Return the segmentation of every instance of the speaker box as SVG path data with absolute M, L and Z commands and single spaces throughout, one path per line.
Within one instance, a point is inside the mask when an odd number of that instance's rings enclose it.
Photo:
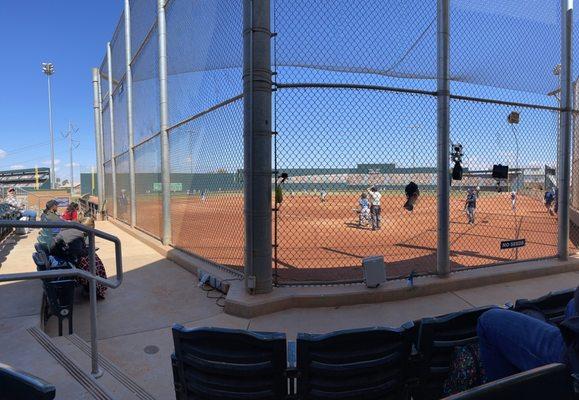
M 508 172 L 509 168 L 510 167 L 499 164 L 497 165 L 493 165 L 492 174 L 492 178 L 497 179 L 508 179 Z
M 375 288 L 386 281 L 386 276 L 384 260 L 384 256 L 372 256 L 362 259 L 362 265 L 364 269 L 364 278 L 367 288 Z

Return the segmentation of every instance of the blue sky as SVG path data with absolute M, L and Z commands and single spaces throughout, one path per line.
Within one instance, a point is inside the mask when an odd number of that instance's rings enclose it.
M 105 49 L 105 44 L 111 37 L 117 21 L 122 12 L 123 2 L 119 0 L 80 1 L 66 0 L 45 1 L 32 0 L 28 1 L 0 1 L 0 33 L 2 52 L 0 71 L 0 136 L 2 140 L 0 144 L 0 168 L 46 166 L 50 156 L 48 141 L 47 81 L 41 70 L 41 62 L 54 62 L 56 72 L 53 78 L 53 109 L 56 159 L 59 160 L 57 176 L 68 178 L 69 174 L 68 146 L 60 134 L 65 131 L 69 118 L 79 129 L 77 136 L 81 144 L 75 151 L 75 164 L 80 163 L 82 170 L 88 170 L 95 163 L 92 98 L 91 68 L 100 65 Z
M 92 103 L 91 67 L 99 65 L 122 11 L 122 0 L 0 2 L 0 30 L 3 52 L 0 102 L 0 168 L 46 166 L 49 159 L 46 80 L 39 67 L 42 61 L 54 62 L 53 95 L 58 176 L 68 178 L 68 147 L 60 135 L 65 130 L 69 119 L 79 128 L 80 147 L 76 150 L 75 160 L 85 172 L 95 163 Z M 280 0 L 274 1 L 278 82 L 339 82 L 410 87 L 434 90 L 434 79 L 404 79 L 435 76 L 435 9 L 433 0 L 420 0 L 420 7 L 405 0 L 393 0 L 388 3 L 360 0 L 334 0 L 331 7 L 312 7 L 313 0 Z M 369 92 L 313 90 L 281 90 L 278 99 L 279 157 L 280 167 L 311 166 L 335 166 L 354 167 L 357 162 L 395 162 L 400 165 L 435 164 L 435 99 Z M 530 101 L 553 105 L 553 99 L 543 95 L 558 84 L 550 69 L 558 62 L 558 1 L 520 0 L 494 1 L 482 12 L 472 0 L 453 0 L 451 32 L 452 76 L 463 83 L 452 84 L 455 92 L 483 97 L 487 96 Z M 167 12 L 170 102 L 168 106 L 171 124 L 241 92 L 241 13 L 240 0 L 217 2 L 174 1 Z M 173 138 L 171 151 L 181 155 L 175 159 L 175 169 L 204 171 L 224 167 L 230 171 L 242 167 L 241 108 L 236 104 L 226 108 L 218 119 L 209 116 L 185 126 Z M 451 137 L 465 144 L 465 161 L 472 167 L 487 168 L 495 162 L 512 163 L 513 144 L 506 116 L 514 108 L 457 104 L 452 119 Z M 153 37 L 134 67 L 135 131 L 137 142 L 157 129 L 155 41 Z M 525 110 L 522 114 L 520 162 L 527 164 L 551 163 L 554 157 L 556 120 L 546 111 Z M 140 6 L 154 16 L 154 1 L 138 0 Z M 149 22 L 132 26 L 146 32 Z M 507 89 L 527 90 L 524 95 Z M 482 85 L 502 87 L 499 91 Z

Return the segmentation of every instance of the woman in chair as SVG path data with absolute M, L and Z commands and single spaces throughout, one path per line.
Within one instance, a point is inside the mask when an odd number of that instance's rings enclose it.
M 58 260 L 71 263 L 79 269 L 90 272 L 90 261 L 88 245 L 86 240 L 87 236 L 84 232 L 73 228 L 68 229 L 64 229 L 54 237 L 53 243 L 50 247 L 50 255 Z M 106 271 L 102 262 L 95 252 L 95 267 L 97 276 L 107 279 Z M 99 283 L 96 286 L 98 299 L 104 299 L 106 293 L 107 287 Z M 89 293 L 89 282 L 83 278 L 77 278 L 77 280 L 83 287 L 86 293 Z M 94 228 L 95 224 L 93 218 L 84 218 L 81 223 L 86 226 Z

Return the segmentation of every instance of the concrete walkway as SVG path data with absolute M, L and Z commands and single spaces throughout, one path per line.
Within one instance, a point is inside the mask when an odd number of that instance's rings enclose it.
M 86 388 L 70 376 L 66 370 L 48 353 L 27 330 L 40 325 L 40 313 L 42 297 L 42 283 L 38 280 L 32 281 L 0 283 L 0 362 L 35 375 L 57 386 L 57 399 L 92 399 L 93 397 Z M 26 236 L 12 236 L 3 241 L 0 245 L 0 274 L 5 274 L 21 272 L 34 272 L 36 268 L 31 258 L 36 240 L 36 232 Z
M 146 390 L 159 399 L 174 399 L 170 358 L 173 348 L 171 329 L 172 323 L 180 323 L 188 327 L 210 326 L 284 332 L 293 340 L 299 332 L 329 332 L 335 330 L 380 325 L 397 326 L 406 321 L 489 304 L 500 304 L 520 298 L 534 298 L 552 291 L 576 286 L 579 281 L 579 271 L 423 297 L 387 303 L 330 308 L 292 309 L 250 319 L 240 318 L 225 314 L 215 298 L 216 292 L 204 292 L 197 285 L 197 277 L 160 255 L 133 237 L 108 222 L 100 222 L 96 227 L 119 237 L 123 243 L 124 281 L 119 289 L 109 291 L 106 299 L 98 303 L 99 335 L 99 351 Z M 38 320 L 41 288 L 37 281 L 0 286 L 0 323 L 16 316 L 31 316 L 24 322 L 31 324 Z M 32 238 L 19 241 L 10 251 L 10 255 L 0 271 L 4 273 L 20 270 L 35 270 L 30 259 Z M 88 341 L 88 301 L 81 299 L 75 310 L 75 333 Z M 110 275 L 115 271 L 113 245 L 97 239 L 98 252 Z M 0 329 L 0 349 L 6 332 Z

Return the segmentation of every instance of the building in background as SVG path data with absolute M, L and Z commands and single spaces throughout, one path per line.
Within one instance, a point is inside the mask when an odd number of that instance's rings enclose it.
M 35 190 L 50 189 L 51 186 L 50 181 L 50 168 L 46 167 L 34 168 L 0 171 L 0 189 L 3 193 L 10 187 L 20 188 L 26 190 Z

